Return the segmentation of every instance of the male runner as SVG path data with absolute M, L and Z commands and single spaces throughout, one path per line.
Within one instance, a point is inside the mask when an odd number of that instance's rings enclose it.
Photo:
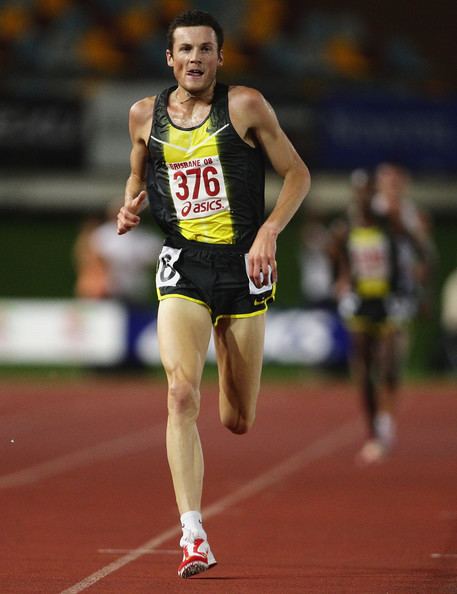
M 118 215 L 118 234 L 126 233 L 140 222 L 139 214 L 148 199 L 154 216 L 166 236 L 157 271 L 159 348 L 168 383 L 167 453 L 183 530 L 181 542 L 183 558 L 177 574 L 186 578 L 206 570 L 216 563 L 202 525 L 201 506 L 203 475 L 203 456 L 197 425 L 200 401 L 200 384 L 211 333 L 214 337 L 219 374 L 219 406 L 221 423 L 234 433 L 245 434 L 253 424 L 260 384 L 267 303 L 273 298 L 277 274 L 275 254 L 277 237 L 298 209 L 310 186 L 309 172 L 282 130 L 272 108 L 257 90 L 241 86 L 228 87 L 216 82 L 216 74 L 223 61 L 223 31 L 215 19 L 206 12 L 191 10 L 180 14 L 169 26 L 166 58 L 178 84 L 155 96 L 144 98 L 131 106 L 129 122 L 132 145 L 131 172 L 126 184 L 125 203 Z M 284 181 L 276 204 L 266 221 L 264 214 L 264 154 Z

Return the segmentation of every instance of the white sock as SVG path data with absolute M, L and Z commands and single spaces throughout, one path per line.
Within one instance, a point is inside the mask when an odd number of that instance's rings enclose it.
M 194 535 L 201 535 L 206 537 L 206 534 L 203 528 L 202 521 L 202 516 L 200 512 L 196 511 L 189 511 L 182 514 L 180 518 L 181 520 L 181 525 L 183 530 L 183 534 L 190 533 Z
M 381 412 L 376 415 L 375 422 L 375 429 L 377 436 L 386 447 L 391 447 L 395 438 L 395 422 L 391 415 L 387 412 Z

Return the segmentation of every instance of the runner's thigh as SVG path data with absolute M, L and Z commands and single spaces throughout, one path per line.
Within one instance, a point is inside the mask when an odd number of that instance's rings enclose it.
M 214 336 L 219 372 L 219 381 L 221 405 L 227 399 L 233 406 L 234 400 L 248 407 L 255 406 L 256 399 L 259 391 L 264 348 L 265 320 L 265 314 L 243 318 L 224 318 L 220 320 L 214 331 Z
M 169 379 L 173 378 L 185 379 L 198 385 L 205 362 L 212 328 L 210 313 L 205 306 L 182 298 L 171 297 L 161 301 L 159 305 L 157 328 L 160 354 L 163 365 Z

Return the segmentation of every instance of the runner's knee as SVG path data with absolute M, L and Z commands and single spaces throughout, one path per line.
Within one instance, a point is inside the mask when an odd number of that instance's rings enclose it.
M 250 430 L 254 423 L 255 419 L 255 415 L 244 415 L 237 411 L 233 411 L 233 412 L 221 414 L 221 421 L 223 425 L 233 433 L 238 434 L 245 434 Z
M 169 385 L 168 396 L 168 412 L 170 417 L 181 419 L 195 419 L 198 417 L 199 409 L 199 404 L 198 391 L 192 383 L 186 380 L 175 380 Z

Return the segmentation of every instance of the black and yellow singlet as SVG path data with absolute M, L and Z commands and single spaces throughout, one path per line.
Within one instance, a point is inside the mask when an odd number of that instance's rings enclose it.
M 396 280 L 396 269 L 393 243 L 388 233 L 380 226 L 373 225 L 371 226 L 356 226 L 352 228 L 349 235 L 347 248 L 354 291 L 361 299 L 369 299 L 384 298 L 393 290 Z
M 174 124 L 169 116 L 167 109 L 169 95 L 176 87 L 166 89 L 156 97 L 151 133 L 148 144 L 148 190 L 150 206 L 155 220 L 168 237 L 185 239 L 202 243 L 231 245 L 247 251 L 264 219 L 264 197 L 265 175 L 263 154 L 259 147 L 253 148 L 240 138 L 230 120 L 228 106 L 228 87 L 218 83 L 215 88 L 214 96 L 209 116 L 199 125 L 192 128 L 182 128 Z

